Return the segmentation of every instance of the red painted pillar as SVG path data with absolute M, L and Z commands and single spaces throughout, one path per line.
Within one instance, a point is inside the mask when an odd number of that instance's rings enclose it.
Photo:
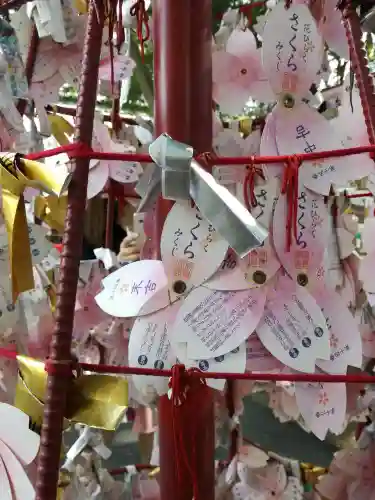
M 198 153 L 209 152 L 212 146 L 212 4 L 211 0 L 190 0 L 191 9 L 190 28 L 190 63 L 191 67 L 190 78 L 190 97 L 192 105 L 191 111 L 190 130 L 190 144 L 195 148 Z
M 155 136 L 165 132 L 175 139 L 193 145 L 200 153 L 211 149 L 212 122 L 211 113 L 211 46 L 206 43 L 211 41 L 211 2 L 206 0 L 153 0 L 154 73 L 155 97 Z M 171 402 L 166 395 L 160 398 L 159 406 L 160 482 L 161 500 L 193 500 L 193 480 L 197 482 L 196 500 L 214 500 L 214 433 L 213 400 L 211 391 L 207 389 L 197 405 L 188 404 L 179 425 L 179 431 L 190 466 L 177 456 L 173 428 L 173 411 Z M 155 220 L 155 249 L 157 254 L 163 222 L 172 203 L 159 199 Z M 198 474 L 193 478 L 190 472 L 192 466 Z M 206 15 L 205 19 L 200 19 L 200 15 Z

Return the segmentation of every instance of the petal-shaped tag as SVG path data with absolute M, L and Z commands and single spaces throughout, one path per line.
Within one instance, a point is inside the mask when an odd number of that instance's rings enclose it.
M 276 118 L 276 131 L 277 143 L 280 154 L 289 155 L 333 150 L 342 148 L 342 138 L 330 123 L 320 113 L 301 102 L 290 109 L 278 105 L 273 112 Z M 349 181 L 358 177 L 356 166 L 358 160 L 352 156 L 337 158 L 330 158 L 303 162 L 300 171 L 300 180 L 307 188 L 324 195 L 328 195 L 332 184 L 344 186 Z
M 169 338 L 170 325 L 173 321 L 179 306 L 179 302 L 153 314 L 136 319 L 130 335 L 128 351 L 129 361 L 129 366 L 144 368 L 166 369 L 170 369 L 176 361 L 176 355 L 172 350 Z M 153 386 L 160 395 L 168 393 L 168 379 L 164 377 L 152 376 L 132 375 L 133 381 L 137 389 L 142 393 L 146 391 L 148 386 Z
M 375 252 L 367 254 L 364 258 L 361 259 L 359 268 L 358 277 L 361 282 L 362 280 L 363 288 L 367 293 L 375 293 Z
M 297 217 L 297 238 L 292 237 L 292 244 L 289 252 L 286 248 L 286 231 L 287 203 L 286 195 L 280 195 L 276 204 L 273 221 L 273 240 L 276 252 L 283 266 L 290 275 L 300 284 L 304 286 L 313 287 L 316 281 L 319 277 L 319 270 L 323 262 L 327 243 L 329 224 L 329 214 L 323 198 L 309 190 L 303 188 L 300 183 L 298 200 Z
M 329 359 L 330 353 L 328 330 L 325 319 L 319 307 L 314 299 L 305 288 L 299 286 L 285 276 L 280 279 L 269 295 L 263 318 L 257 328 L 258 336 L 266 348 L 279 360 L 286 365 L 296 370 L 304 372 L 314 372 L 315 359 Z
M 256 468 L 265 467 L 270 457 L 261 449 L 251 445 L 243 445 L 239 447 L 238 452 L 239 456 L 239 460 L 251 468 Z
M 91 199 L 93 198 L 103 191 L 109 176 L 109 163 L 104 161 L 100 161 L 92 160 L 90 163 L 90 167 L 89 174 L 87 190 L 87 199 Z
M 367 218 L 364 222 L 362 229 L 362 234 L 361 234 L 363 246 L 363 250 L 368 253 L 375 252 L 375 240 L 374 236 L 375 232 L 375 218 Z
M 267 16 L 263 36 L 262 52 L 264 69 L 272 88 L 276 94 L 287 92 L 303 98 L 315 80 L 321 65 L 323 53 L 323 42 L 314 20 L 307 6 L 293 4 L 287 9 L 280 1 Z
M 275 251 L 270 237 L 264 241 L 262 245 L 250 252 L 241 262 L 244 266 L 246 277 L 250 287 L 254 287 L 263 285 L 269 281 L 276 273 L 280 267 L 280 263 Z M 260 181 L 254 188 L 254 194 L 257 205 L 251 211 L 252 215 L 261 225 L 267 229 L 271 229 L 273 211 L 279 194 L 280 184 L 277 178 L 271 178 L 266 182 Z M 243 189 L 242 194 L 239 201 L 243 201 Z
M 228 250 L 228 245 L 213 228 L 202 216 L 197 209 L 185 204 L 176 203 L 167 216 L 162 233 L 161 244 L 161 256 L 171 288 L 171 295 L 177 296 L 187 292 L 194 286 L 198 286 L 208 279 L 220 266 Z
M 290 476 L 292 477 L 288 477 L 288 480 L 287 485 L 280 498 L 280 500 L 303 500 L 304 496 L 304 489 L 302 485 L 300 480 L 296 477 Z
M 132 74 L 135 66 L 135 62 L 127 55 L 117 55 L 114 59 L 112 64 L 110 57 L 101 60 L 99 66 L 99 79 L 104 80 L 111 81 L 112 75 L 112 67 L 113 69 L 113 77 L 115 81 L 120 81 L 130 77 Z
M 329 360 L 325 361 L 317 360 L 317 366 L 328 373 L 341 374 L 345 374 L 347 370 L 348 365 L 361 368 L 362 364 L 362 350 L 361 337 L 357 323 L 340 296 L 333 291 L 321 290 L 315 295 L 315 299 L 320 307 L 325 317 L 329 333 L 331 352 Z
M 265 125 L 262 133 L 260 147 L 260 156 L 278 156 L 279 154 L 276 138 L 276 122 L 274 114 L 271 113 L 267 115 Z M 281 162 L 277 164 L 264 164 L 263 169 L 267 178 L 277 177 L 281 178 L 285 167 Z
M 324 440 L 328 430 L 336 434 L 340 434 L 343 430 L 345 422 L 346 410 L 346 387 L 344 383 L 296 383 L 295 388 L 295 392 L 298 406 L 307 425 L 310 429 L 319 439 Z
M 110 177 L 116 181 L 120 183 L 133 183 L 138 181 L 139 177 L 139 163 L 123 162 L 120 163 L 116 162 L 110 162 L 109 171 Z
M 253 372 L 265 372 L 275 370 L 281 370 L 283 367 L 282 363 L 269 352 L 264 346 L 257 335 L 253 334 L 247 339 L 246 344 L 246 371 Z
M 29 479 L 21 464 L 11 450 L 0 440 L 0 456 L 5 466 L 13 494 L 13 500 L 35 500 L 35 493 L 34 488 Z
M 168 283 L 162 262 L 149 260 L 144 260 L 129 264 L 119 269 L 105 278 L 102 282 L 104 289 L 95 297 L 95 301 L 102 310 L 108 314 L 119 317 L 130 317 L 150 314 L 163 308 L 169 305 Z
M 48 229 L 39 225 L 29 224 L 28 227 L 30 247 L 33 265 L 40 264 L 45 257 L 47 257 L 53 248 L 53 246 L 46 238 L 48 231 Z M 8 262 L 9 257 L 8 252 L 9 252 L 8 237 L 4 225 L 0 230 L 0 265 L 4 262 Z
M 30 464 L 36 457 L 39 447 L 40 437 L 29 429 L 29 417 L 19 409 L 10 405 L 1 402 L 0 407 L 0 441 L 3 441 L 16 455 L 18 459 L 22 461 L 23 464 Z M 17 432 L 12 432 L 15 427 L 17 428 Z
M 335 53 L 344 59 L 349 60 L 349 48 L 344 26 L 343 24 L 341 11 L 337 8 L 337 4 L 336 0 L 325 0 L 323 4 L 323 14 L 320 22 L 319 23 L 319 28 L 330 49 Z
M 0 490 L 1 498 L 4 500 L 13 500 L 13 495 L 6 468 L 5 467 L 4 463 L 1 457 L 0 458 Z
M 198 287 L 192 291 L 184 301 L 173 326 L 171 337 L 178 342 L 187 342 L 187 358 L 200 360 L 224 355 L 237 348 L 255 329 L 261 317 L 263 312 L 266 295 L 264 289 L 253 289 L 236 292 L 226 292 L 212 291 L 204 287 Z

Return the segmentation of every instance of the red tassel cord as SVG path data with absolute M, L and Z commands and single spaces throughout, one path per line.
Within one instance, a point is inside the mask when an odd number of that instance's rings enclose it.
M 149 40 L 150 36 L 149 17 L 146 9 L 144 0 L 139 0 L 130 8 L 130 14 L 135 17 L 136 17 L 137 21 L 137 36 L 140 43 L 140 48 L 142 60 L 144 63 L 144 46 L 145 42 Z
M 243 190 L 243 194 L 245 205 L 248 211 L 257 206 L 257 200 L 254 192 L 256 183 L 256 178 L 257 176 L 264 180 L 266 180 L 262 169 L 253 165 L 252 163 L 247 166 L 247 173 L 244 180 Z
M 195 445 L 197 430 L 195 427 L 196 420 L 190 418 L 190 416 L 198 406 L 200 397 L 202 396 L 201 389 L 206 386 L 206 381 L 196 375 L 201 372 L 196 368 L 186 370 L 184 365 L 174 365 L 172 368 L 172 374 L 169 384 L 170 390 L 169 394 L 172 404 L 172 420 L 174 440 L 174 444 L 176 452 L 177 461 L 176 465 L 178 481 L 182 486 L 182 472 L 184 467 L 187 469 L 192 481 L 194 500 L 205 500 L 199 498 L 198 483 L 197 458 Z M 189 436 L 184 435 L 183 429 L 190 429 Z M 189 459 L 188 447 L 192 453 Z
M 298 199 L 298 178 L 299 168 L 301 164 L 301 159 L 297 156 L 293 156 L 287 162 L 282 181 L 281 194 L 286 195 L 287 208 L 286 219 L 286 251 L 289 252 L 291 247 L 293 234 L 296 240 L 297 234 Z

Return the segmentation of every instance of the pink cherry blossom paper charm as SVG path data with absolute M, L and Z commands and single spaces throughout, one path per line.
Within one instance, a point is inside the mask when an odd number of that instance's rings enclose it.
M 262 55 L 264 71 L 276 96 L 286 93 L 303 98 L 311 86 L 316 80 L 316 76 L 321 66 L 323 51 L 323 43 L 315 22 L 307 6 L 292 4 L 287 10 L 282 2 L 279 2 L 267 16 L 263 36 Z
M 242 110 L 251 96 L 256 99 L 267 102 L 272 95 L 269 91 L 268 83 L 264 76 L 260 59 L 260 52 L 257 48 L 254 36 L 250 30 L 245 30 L 235 29 L 227 41 L 226 50 L 220 50 L 214 51 L 212 55 L 213 73 L 213 98 L 220 107 L 221 111 L 232 115 L 239 114 Z
M 276 121 L 276 135 L 279 152 L 283 155 L 290 155 L 334 150 L 343 148 L 342 142 L 343 138 L 329 121 L 316 111 L 304 103 L 295 103 L 291 109 L 279 104 L 273 111 Z M 368 170 L 362 175 L 352 166 L 357 164 L 357 160 L 353 155 L 344 157 L 314 160 L 305 160 L 301 165 L 299 174 L 301 183 L 307 188 L 323 195 L 328 195 L 332 184 L 343 186 L 355 178 L 368 174 Z
M 308 427 L 319 439 L 323 440 L 328 430 L 332 431 L 335 434 L 339 434 L 344 431 L 346 412 L 346 388 L 344 383 L 295 383 L 295 393 L 299 409 Z
M 0 480 L 2 500 L 34 500 L 35 496 L 35 491 L 29 479 L 24 470 L 24 466 L 29 465 L 36 457 L 39 447 L 40 437 L 29 429 L 29 417 L 18 409 L 2 402 L 0 405 Z M 13 431 L 17 428 L 17 432 Z
M 169 305 L 168 282 L 162 261 L 144 260 L 132 263 L 125 266 L 112 273 L 102 280 L 103 290 L 95 296 L 95 300 L 98 305 L 103 311 L 112 316 L 124 318 L 150 314 L 164 308 Z
M 201 215 L 197 209 L 192 207 L 188 204 L 175 203 L 167 217 L 163 229 L 161 240 L 161 256 L 170 285 L 170 292 L 172 300 L 189 291 L 192 287 L 201 285 L 219 268 L 228 250 L 228 245 L 205 219 Z
M 237 348 L 254 331 L 262 316 L 266 296 L 263 289 L 252 289 L 235 292 L 228 292 L 212 291 L 202 286 L 193 290 L 185 299 L 177 315 L 176 321 L 173 325 L 171 336 L 172 342 L 187 342 L 187 357 L 191 359 L 208 359 L 224 355 Z
M 130 336 L 128 351 L 129 361 L 129 366 L 145 368 L 166 369 L 170 369 L 176 361 L 176 355 L 172 348 L 170 341 L 170 326 L 178 312 L 179 304 L 178 302 L 171 306 L 155 313 L 137 318 L 134 323 Z M 164 377 L 133 375 L 132 378 L 137 389 L 142 393 L 150 386 L 154 387 L 158 394 L 166 394 L 168 390 L 168 379 Z
M 280 195 L 276 204 L 273 220 L 273 232 L 272 236 L 276 252 L 283 266 L 290 276 L 303 286 L 313 289 L 319 279 L 319 273 L 323 263 L 327 244 L 328 232 L 328 212 L 323 197 L 303 187 L 300 181 L 297 202 L 296 229 L 296 236 L 292 234 L 290 250 L 286 245 L 286 228 L 287 206 L 290 202 L 285 195 Z
M 315 299 L 320 307 L 325 317 L 329 333 L 330 346 L 331 350 L 330 359 L 326 361 L 322 360 L 317 360 L 317 366 L 324 371 L 335 374 L 346 374 L 348 365 L 359 368 L 362 366 L 362 345 L 360 332 L 356 321 L 345 303 L 335 291 L 321 290 L 315 294 Z
M 310 373 L 314 372 L 316 359 L 329 359 L 330 351 L 328 331 L 325 319 L 317 303 L 305 288 L 299 286 L 288 277 L 283 275 L 269 291 L 263 317 L 256 329 L 259 338 L 268 351 L 282 363 L 296 370 Z

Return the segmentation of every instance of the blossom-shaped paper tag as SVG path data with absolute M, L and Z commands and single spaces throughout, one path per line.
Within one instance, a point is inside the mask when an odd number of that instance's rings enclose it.
M 323 440 L 329 430 L 336 434 L 340 434 L 344 430 L 346 413 L 346 388 L 344 383 L 295 383 L 295 393 L 298 406 L 305 421 L 309 428 L 319 439 Z
M 293 369 L 305 372 L 314 372 L 316 359 L 329 359 L 330 353 L 328 330 L 325 319 L 317 303 L 305 288 L 299 286 L 286 276 L 279 279 L 274 289 L 270 291 L 262 319 L 257 327 L 257 334 L 264 346 L 280 361 Z
M 225 51 L 223 50 L 214 51 L 212 55 L 213 65 L 213 98 L 219 105 L 222 112 L 234 115 L 240 113 L 251 95 L 253 97 L 263 101 L 269 101 L 272 97 L 267 80 L 264 76 L 260 59 L 260 52 L 257 48 L 254 36 L 250 30 L 235 29 L 230 36 L 227 42 Z
M 2 500 L 34 500 L 35 496 L 35 491 L 23 467 L 30 464 L 36 457 L 39 447 L 40 437 L 35 433 L 29 429 L 29 417 L 24 413 L 18 409 L 10 405 L 4 403 L 0 403 L 0 473 L 1 495 Z
M 330 359 L 326 361 L 320 360 L 317 361 L 317 366 L 328 373 L 345 374 L 349 365 L 354 367 L 361 368 L 362 364 L 362 346 L 361 337 L 357 323 L 341 297 L 334 291 L 321 290 L 315 294 L 315 299 L 320 307 L 325 317 L 329 333 L 330 344 L 331 350 Z
M 173 299 L 191 290 L 193 286 L 199 286 L 215 273 L 222 262 L 228 250 L 228 244 L 203 217 L 197 209 L 185 204 L 176 203 L 170 211 L 165 221 L 161 241 L 161 256 L 171 288 L 170 292 Z
M 305 188 L 304 188 L 300 181 L 296 204 L 297 204 L 296 227 L 296 238 L 292 238 L 290 249 L 286 247 L 285 240 L 287 231 L 285 222 L 289 200 L 284 195 L 280 195 L 276 204 L 273 220 L 273 239 L 276 252 L 283 266 L 291 276 L 302 286 L 306 286 L 310 289 L 314 288 L 319 277 L 318 273 L 322 265 L 327 245 L 328 231 L 328 219 L 329 215 L 323 197 Z
M 263 313 L 266 296 L 262 289 L 252 289 L 235 292 L 228 292 L 212 291 L 203 286 L 194 289 L 187 297 L 178 312 L 176 320 L 173 326 L 172 342 L 187 342 L 187 358 L 201 360 L 224 355 L 237 348 L 255 329 L 261 318 Z
M 274 93 L 278 95 L 287 92 L 299 97 L 303 98 L 315 80 L 322 61 L 323 49 L 323 43 L 315 22 L 307 6 L 293 4 L 287 9 L 283 2 L 279 2 L 267 16 L 263 36 L 262 55 L 264 69 Z
M 170 326 L 174 319 L 180 303 L 176 303 L 171 306 L 155 313 L 137 318 L 130 334 L 128 352 L 129 362 L 129 366 L 158 369 L 170 369 L 176 361 L 176 355 L 172 348 L 169 338 Z M 168 378 L 157 376 L 149 376 L 133 375 L 132 377 L 135 387 L 142 393 L 146 392 L 148 386 L 153 386 L 159 394 L 166 394 L 168 390 Z

